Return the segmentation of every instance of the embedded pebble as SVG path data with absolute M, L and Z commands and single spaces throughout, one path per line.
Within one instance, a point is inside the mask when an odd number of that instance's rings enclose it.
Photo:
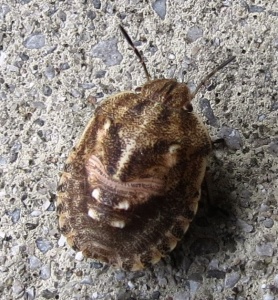
M 0 19 L 3 20 L 4 20 L 5 16 L 10 12 L 10 8 L 7 4 L 3 4 L 1 5 L 0 6 Z
M 100 9 L 101 7 L 101 1 L 99 0 L 93 0 L 91 1 L 95 9 Z
M 218 270 L 208 270 L 207 274 L 207 278 L 213 278 L 220 279 L 224 279 L 226 274 L 224 271 Z
M 42 91 L 45 96 L 50 96 L 52 93 L 52 91 L 51 87 L 47 85 L 43 85 Z
M 164 287 L 166 287 L 168 283 L 167 279 L 164 277 L 160 277 L 159 275 L 158 280 L 158 282 L 159 286 Z
M 166 11 L 166 0 L 155 0 L 152 5 L 153 10 L 156 12 L 159 17 L 163 20 L 165 19 Z
M 190 294 L 187 292 L 176 292 L 178 293 L 174 294 L 173 300 L 190 300 L 191 298 Z
M 6 165 L 8 161 L 6 157 L 2 156 L 0 156 L 0 166 L 5 166 Z
M 278 288 L 278 274 L 276 274 L 273 280 L 273 283 L 276 289 Z
M 239 131 L 233 128 L 227 127 L 228 126 L 223 126 L 220 131 L 220 137 L 224 139 L 227 146 L 231 149 L 235 150 L 239 150 L 242 146 L 243 144 Z
M 266 117 L 266 115 L 264 114 L 258 116 L 258 121 L 262 122 Z
M 275 297 L 274 296 L 270 294 L 267 294 L 263 296 L 263 300 L 275 300 Z
M 125 279 L 126 277 L 126 273 L 122 271 L 118 271 L 120 272 L 115 273 L 115 279 L 119 281 L 121 281 Z
M 12 223 L 14 224 L 18 222 L 20 218 L 20 216 L 21 210 L 17 208 L 13 210 L 10 214 Z
M 260 244 L 256 245 L 256 251 L 259 256 L 267 256 L 269 257 L 273 256 L 273 244 L 269 242 L 268 243 Z
M 195 41 L 203 36 L 203 29 L 197 26 L 194 26 L 190 28 L 189 29 L 187 33 L 187 39 L 189 43 L 191 43 Z
M 201 285 L 201 282 L 197 281 L 189 280 L 189 284 L 190 292 L 193 299 L 194 297 L 194 296 L 196 293 L 198 289 Z
M 85 276 L 80 282 L 80 284 L 93 285 L 93 281 L 91 276 Z
M 51 274 L 51 268 L 50 264 L 45 264 L 47 265 L 43 265 L 40 270 L 40 278 L 44 280 L 46 280 L 50 278 Z
M 33 217 L 37 217 L 41 215 L 42 212 L 38 210 L 35 210 L 31 212 L 31 216 Z
M 39 49 L 45 46 L 45 36 L 43 34 L 39 33 L 34 33 L 26 39 L 23 43 L 24 46 L 29 49 Z
M 37 248 L 43 253 L 45 253 L 52 249 L 53 247 L 52 241 L 51 243 L 50 241 L 40 238 L 39 237 L 36 241 Z
M 225 288 L 233 288 L 239 280 L 240 278 L 240 274 L 237 272 L 234 272 L 226 274 L 225 283 Z
M 58 241 L 58 245 L 59 247 L 63 247 L 66 243 L 66 237 L 63 235 L 61 235 Z
M 87 16 L 90 20 L 94 20 L 96 17 L 96 13 L 92 10 L 88 10 L 87 15 Z
M 260 13 L 264 11 L 265 11 L 265 7 L 254 5 L 250 5 L 249 8 L 249 12 L 252 13 Z
M 65 12 L 61 10 L 59 10 L 58 15 L 61 21 L 65 22 L 67 18 L 67 16 Z
M 209 264 L 208 267 L 209 270 L 218 270 L 219 266 L 219 260 L 215 259 L 212 259 Z
M 44 73 L 45 77 L 49 80 L 53 79 L 55 76 L 55 68 L 52 66 L 47 66 Z
M 251 225 L 250 225 L 243 220 L 239 219 L 237 219 L 237 223 L 236 223 L 239 228 L 240 228 L 245 232 L 249 233 L 253 231 L 254 229 L 255 228 Z
M 95 73 L 95 78 L 100 79 L 98 78 L 103 78 L 105 76 L 106 72 L 105 70 L 100 70 Z
M 47 289 L 45 290 L 44 290 L 41 292 L 41 296 L 46 299 L 51 299 L 55 297 L 56 295 L 56 291 L 53 291 L 53 292 Z
M 215 116 L 210 104 L 210 102 L 209 100 L 205 98 L 201 98 L 199 101 L 199 106 L 203 114 L 207 119 L 208 120 L 208 124 L 212 126 L 217 127 L 218 123 L 217 118 Z
M 15 294 L 17 299 L 17 297 L 19 297 L 23 296 L 24 291 L 24 287 L 22 283 L 22 282 L 17 279 L 14 279 L 12 287 L 13 294 Z
M 80 251 L 76 253 L 75 256 L 75 260 L 80 261 L 82 261 L 84 258 L 82 251 Z
M 132 299 L 131 297 L 131 293 L 130 291 L 122 290 L 121 290 L 117 293 L 116 298 L 118 300 L 123 300 Z
M 76 89 L 72 89 L 71 94 L 73 97 L 77 98 L 81 98 L 82 94 Z
M 268 152 L 273 155 L 278 155 L 278 140 L 276 141 L 274 141 L 269 144 L 268 148 Z
M 112 66 L 120 64 L 123 58 L 121 54 L 118 50 L 118 49 L 117 45 L 118 41 L 116 38 L 112 38 L 107 40 L 99 42 L 99 43 L 95 45 L 91 48 L 91 52 L 93 57 L 99 58 L 103 61 L 106 66 Z M 108 49 L 110 50 L 108 52 L 107 48 Z
M 33 287 L 29 287 L 27 288 L 26 289 L 25 293 L 24 297 L 26 297 L 23 299 L 30 300 L 35 300 L 36 292 L 35 288 Z
M 40 268 L 42 264 L 41 260 L 39 259 L 35 256 L 31 256 L 29 259 L 29 265 L 31 270 L 34 270 Z
M 11 148 L 11 151 L 14 152 L 19 152 L 22 148 L 22 143 L 20 141 L 16 140 L 13 144 Z
M 90 265 L 90 267 L 95 269 L 99 269 L 103 268 L 103 264 L 99 262 L 91 262 Z
M 93 300 L 94 299 L 98 299 L 98 292 L 94 292 L 92 295 Z
M 266 212 L 271 208 L 269 206 L 263 203 L 262 203 L 259 209 L 260 212 Z
M 267 228 L 272 228 L 274 224 L 274 223 L 273 219 L 269 218 L 267 218 L 263 221 L 263 225 Z
M 51 204 L 52 203 L 48 200 L 46 200 L 41 207 L 43 211 L 46 211 L 48 209 Z
M 128 283 L 127 284 L 130 289 L 134 289 L 135 286 L 133 282 L 132 281 L 128 281 Z
M 60 67 L 60 70 L 64 70 L 62 71 L 69 69 L 70 67 L 69 63 L 65 62 L 66 63 L 61 63 L 59 67 Z
M 78 86 L 84 89 L 91 89 L 96 85 L 92 83 L 81 83 L 79 84 L 78 85 Z
M 156 300 L 158 300 L 160 297 L 161 293 L 158 291 L 154 291 L 151 297 L 151 299 Z

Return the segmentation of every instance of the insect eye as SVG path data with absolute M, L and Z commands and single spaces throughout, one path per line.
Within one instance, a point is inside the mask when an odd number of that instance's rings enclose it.
M 187 103 L 184 107 L 184 109 L 188 111 L 188 112 L 192 112 L 193 111 L 193 107 L 191 103 Z
M 135 90 L 136 93 L 140 93 L 142 89 L 142 87 L 136 87 Z

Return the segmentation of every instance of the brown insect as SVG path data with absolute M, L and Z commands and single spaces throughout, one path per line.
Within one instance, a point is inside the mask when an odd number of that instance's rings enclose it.
M 84 256 L 97 259 L 127 270 L 138 270 L 156 263 L 169 252 L 173 250 L 186 232 L 197 210 L 208 157 L 212 148 L 211 140 L 205 127 L 196 114 L 192 112 L 191 101 L 202 86 L 219 70 L 236 58 L 231 57 L 203 79 L 192 94 L 185 83 L 179 83 L 174 79 L 151 79 L 143 59 L 124 28 L 120 26 L 122 33 L 139 58 L 145 72 L 147 80 L 138 93 L 127 91 L 110 96 L 99 105 L 77 144 L 71 152 L 67 160 L 58 186 L 57 209 L 61 233 L 65 235 L 70 246 L 74 249 L 83 252 Z

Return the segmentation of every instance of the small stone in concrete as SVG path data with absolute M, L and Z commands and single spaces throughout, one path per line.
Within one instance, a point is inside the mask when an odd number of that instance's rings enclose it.
M 117 65 L 121 62 L 123 58 L 121 54 L 118 50 L 117 45 L 118 40 L 116 38 L 113 38 L 100 42 L 92 47 L 91 52 L 93 57 L 99 58 L 103 61 L 105 65 L 110 66 Z
M 31 256 L 29 259 L 29 265 L 31 270 L 34 270 L 40 268 L 42 264 L 40 260 L 41 259 L 39 259 L 35 256 Z
M 154 291 L 151 297 L 152 297 L 153 300 L 158 300 L 160 297 L 161 293 L 158 291 Z
M 96 17 L 96 13 L 92 10 L 88 10 L 87 15 L 87 16 L 90 20 L 94 20 Z
M 263 221 L 263 225 L 267 228 L 272 228 L 274 224 L 274 223 L 273 219 L 269 218 L 267 218 Z
M 215 127 L 218 125 L 217 118 L 215 116 L 210 104 L 210 101 L 208 99 L 204 98 L 203 98 L 199 100 L 199 107 L 200 107 L 202 112 L 207 119 L 208 120 L 208 124 Z
M 95 9 L 100 9 L 101 7 L 101 1 L 99 0 L 93 0 L 91 1 Z
M 236 272 L 234 272 L 232 273 L 226 274 L 225 285 L 226 288 L 233 288 L 239 280 L 240 278 L 240 274 Z
M 165 19 L 166 11 L 166 0 L 156 0 L 152 5 L 152 7 L 159 17 L 163 20 Z
M 49 80 L 53 79 L 55 76 L 55 70 L 53 66 L 47 66 L 45 71 L 44 73 L 46 78 Z
M 233 128 L 227 127 L 228 126 L 223 126 L 221 129 L 220 133 L 220 137 L 224 139 L 227 146 L 231 149 L 235 150 L 239 150 L 242 146 L 243 145 L 242 140 L 240 136 L 239 131 Z
M 42 34 L 38 33 L 34 33 L 26 39 L 23 43 L 24 46 L 28 49 L 39 49 L 45 46 L 45 36 Z
M 45 280 L 49 279 L 51 275 L 51 271 L 50 264 L 45 264 L 47 265 L 42 266 L 40 272 L 40 278 L 44 280 Z
M 36 241 L 37 248 L 43 253 L 45 253 L 52 249 L 53 248 L 53 244 L 49 241 L 41 238 L 38 238 Z
M 187 39 L 189 43 L 191 43 L 195 41 L 203 36 L 203 29 L 197 26 L 194 26 L 190 28 L 189 29 L 187 33 Z
M 21 297 L 23 295 L 24 291 L 24 287 L 22 283 L 22 282 L 17 279 L 14 279 L 12 287 L 13 294 L 16 295 L 15 299 L 17 299 Z
M 42 89 L 43 94 L 46 96 L 50 96 L 52 94 L 52 90 L 50 86 L 46 85 L 44 85 Z
M 261 6 L 254 5 L 250 5 L 249 8 L 249 12 L 252 13 L 260 13 L 264 11 L 265 11 L 265 7 Z
M 254 229 L 254 227 L 243 220 L 239 219 L 237 219 L 237 226 L 243 230 L 244 232 L 251 233 Z
M 273 256 L 273 247 L 272 243 L 268 242 L 269 243 L 258 244 L 256 247 L 256 251 L 259 256 L 266 256 L 270 257 Z
M 10 12 L 10 8 L 7 4 L 4 4 L 0 5 L 0 20 L 4 20 L 5 16 Z
M 53 291 L 53 292 L 47 289 L 42 291 L 41 296 L 46 299 L 53 299 L 56 295 L 56 291 Z
M 17 208 L 15 209 L 10 213 L 11 219 L 13 224 L 17 223 L 19 221 L 20 217 L 21 210 Z
M 278 140 L 276 141 L 274 141 L 269 144 L 268 148 L 268 152 L 273 155 L 277 155 L 278 153 Z
M 105 76 L 106 72 L 105 70 L 100 70 L 96 72 L 95 77 L 96 78 L 103 78 Z
M 70 67 L 69 63 L 65 62 L 66 63 L 61 63 L 60 65 L 60 69 L 64 71 L 65 70 L 69 69 Z

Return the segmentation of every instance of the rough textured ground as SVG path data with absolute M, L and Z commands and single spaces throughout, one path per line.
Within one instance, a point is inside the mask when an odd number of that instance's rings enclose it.
M 269 300 L 278 299 L 278 266 L 277 261 L 278 201 L 278 131 L 277 124 L 278 102 L 277 80 L 278 76 L 278 5 L 276 0 L 232 1 L 138 1 L 108 1 L 100 0 L 80 1 L 2 0 L 0 7 L 0 177 L 1 221 L 0 290 L 1 299 L 175 299 L 228 299 L 260 299 Z M 180 81 L 185 80 L 193 89 L 203 75 L 232 54 L 237 56 L 236 61 L 217 74 L 208 86 L 195 99 L 194 108 L 202 114 L 212 137 L 224 137 L 229 147 L 223 149 L 219 146 L 212 156 L 210 167 L 212 195 L 216 205 L 226 211 L 215 210 L 208 214 L 202 207 L 180 247 L 151 270 L 133 273 L 118 271 L 91 260 L 86 260 L 68 248 L 58 231 L 54 204 L 58 178 L 68 153 L 94 111 L 94 103 L 113 93 L 139 86 L 145 82 L 143 70 L 118 29 L 120 22 L 125 27 L 146 59 L 150 73 L 157 77 L 175 77 Z

